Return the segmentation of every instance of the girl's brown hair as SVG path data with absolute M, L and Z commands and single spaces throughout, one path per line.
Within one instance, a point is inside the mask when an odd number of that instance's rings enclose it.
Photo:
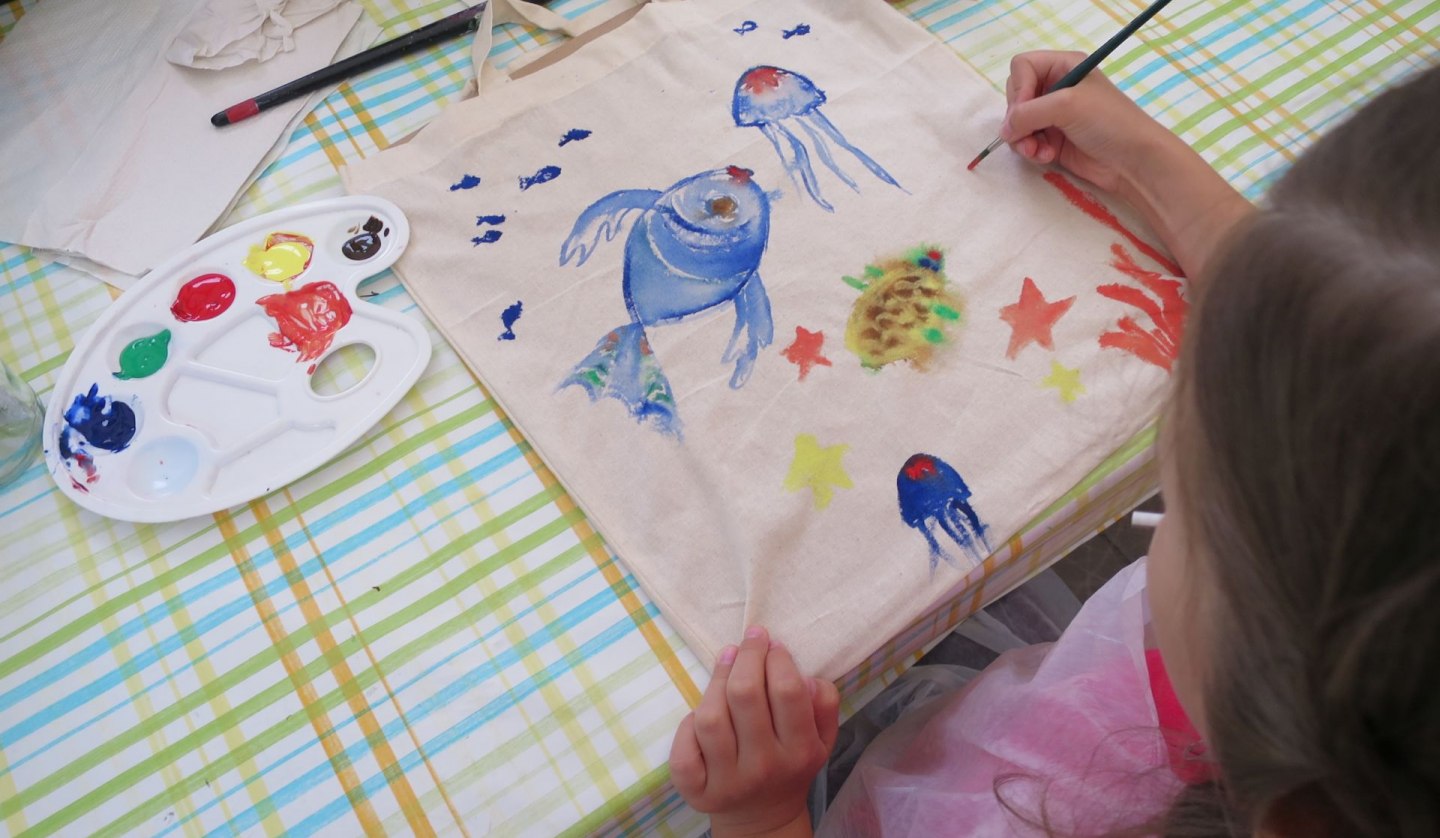
M 1223 774 L 1223 791 L 1209 798 L 1195 789 L 1177 804 L 1162 831 L 1168 834 L 1246 834 L 1261 828 L 1274 835 L 1440 836 L 1440 67 L 1382 94 L 1309 150 L 1274 187 L 1265 206 L 1237 229 L 1200 283 L 1169 418 L 1183 502 L 1199 572 L 1217 593 L 1202 630 L 1212 649 L 1204 685 L 1208 742 Z

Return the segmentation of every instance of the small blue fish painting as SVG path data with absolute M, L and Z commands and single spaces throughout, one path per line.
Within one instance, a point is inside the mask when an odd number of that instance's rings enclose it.
M 932 575 L 941 558 L 953 566 L 959 567 L 957 561 L 942 548 L 936 536 L 937 527 L 945 533 L 978 563 L 992 550 L 986 536 L 987 529 L 969 503 L 971 491 L 955 469 L 937 457 L 922 453 L 911 456 L 900 469 L 897 480 L 899 510 L 903 521 L 923 534 L 930 548 L 930 568 Z
M 736 126 L 758 128 L 774 147 L 783 166 L 797 186 L 801 186 L 822 209 L 833 212 L 833 207 L 823 196 L 805 144 L 792 128 L 797 128 L 810 139 L 821 162 L 852 190 L 860 191 L 856 181 L 840 168 L 830 147 L 830 142 L 851 154 L 878 179 L 904 191 L 898 182 L 881 165 L 860 149 L 849 142 L 821 111 L 827 95 L 805 76 L 775 66 L 757 66 L 745 72 L 737 81 L 732 106 L 732 115 Z
M 518 177 L 520 191 L 525 191 L 534 186 L 549 182 L 559 177 L 562 171 L 560 167 L 552 165 L 548 165 L 543 167 L 532 176 L 522 176 Z
M 740 26 L 735 28 L 733 31 L 739 35 L 743 36 L 758 29 L 758 24 L 752 20 L 744 20 Z
M 469 174 L 465 174 L 460 181 L 449 186 L 450 191 L 468 190 L 480 185 L 482 181 L 480 177 Z
M 569 143 L 582 141 L 591 136 L 593 131 L 585 129 L 574 128 L 567 131 L 559 141 L 558 146 L 563 147 Z
M 782 39 L 787 40 L 795 37 L 808 35 L 811 31 L 811 27 L 805 23 L 801 23 L 792 29 L 788 30 L 782 30 Z
M 92 456 L 86 445 L 113 453 L 126 450 L 135 435 L 137 422 L 135 411 L 129 404 L 98 393 L 98 384 L 93 384 L 88 392 L 75 396 L 70 406 L 64 413 L 65 427 L 60 430 L 57 442 L 58 453 L 68 468 L 72 462 L 81 468 L 85 475 L 87 484 L 96 482 L 99 476 Z M 84 486 L 76 481 L 75 485 L 84 491 Z
M 630 321 L 605 335 L 559 387 L 581 386 L 594 402 L 606 397 L 622 401 L 635 419 L 679 439 L 681 431 L 673 390 L 650 346 L 646 329 L 669 324 L 728 303 L 734 305 L 736 323 L 720 362 L 735 363 L 729 386 L 738 390 L 748 379 L 760 350 L 773 342 L 773 325 L 769 300 L 758 271 L 769 236 L 770 198 L 752 179 L 752 170 L 731 166 L 687 177 L 663 191 L 650 189 L 622 190 L 599 199 L 582 213 L 561 249 L 560 264 L 584 265 L 601 243 L 618 237 L 630 216 L 636 216 L 625 245 L 622 290 Z
M 501 314 L 501 322 L 504 329 L 497 339 L 503 341 L 513 341 L 517 338 L 513 327 L 523 313 L 523 301 L 518 301 L 507 307 Z
M 486 231 L 481 235 L 471 239 L 473 246 L 478 246 L 484 244 L 491 244 L 500 240 L 503 235 L 503 231 L 496 229 L 491 229 Z
M 477 216 L 476 221 L 476 226 L 487 225 L 497 225 L 504 224 L 508 218 L 502 214 L 496 215 L 485 215 Z

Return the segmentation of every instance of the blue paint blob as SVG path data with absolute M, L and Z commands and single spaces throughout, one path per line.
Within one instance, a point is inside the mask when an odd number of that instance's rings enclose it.
M 787 40 L 793 37 L 808 35 L 811 31 L 811 27 L 807 24 L 801 23 L 791 30 L 782 30 L 782 38 Z
M 484 244 L 490 244 L 496 242 L 503 236 L 503 232 L 492 228 L 481 235 L 471 239 L 473 246 L 478 246 Z
M 559 166 L 548 165 L 537 171 L 534 175 L 528 176 L 520 176 L 518 179 L 520 191 L 525 191 L 534 186 L 548 182 L 553 180 L 560 176 L 562 170 Z
M 570 143 L 581 141 L 591 136 L 593 131 L 586 129 L 573 128 L 566 132 L 557 145 L 561 148 Z
M 86 394 L 76 396 L 64 415 L 67 426 L 90 444 L 107 451 L 118 452 L 126 448 L 134 437 L 136 428 L 136 418 L 133 409 L 127 404 L 107 396 L 98 396 L 98 384 L 94 384 Z
M 744 20 L 741 25 L 733 30 L 736 34 L 743 36 L 758 29 L 758 24 L 752 20 Z
M 518 301 L 505 309 L 501 315 L 501 320 L 504 331 L 498 338 L 498 340 L 512 341 L 516 339 L 516 335 L 513 328 L 523 313 L 523 301 Z
M 953 566 L 958 566 L 957 561 L 942 549 L 936 536 L 936 530 L 940 529 L 979 563 L 992 550 L 985 535 L 987 529 L 968 502 L 972 493 L 957 471 L 938 457 L 922 453 L 911 456 L 896 475 L 899 509 L 903 522 L 924 534 L 930 549 L 930 567 L 932 574 L 941 558 Z
M 450 185 L 449 190 L 454 191 L 471 189 L 481 184 L 482 181 L 480 177 L 468 174 L 464 174 L 458 183 Z
M 497 225 L 505 223 L 507 219 L 506 215 L 500 214 L 498 215 L 487 215 L 477 216 L 476 223 L 477 226 L 488 224 L 493 225 Z

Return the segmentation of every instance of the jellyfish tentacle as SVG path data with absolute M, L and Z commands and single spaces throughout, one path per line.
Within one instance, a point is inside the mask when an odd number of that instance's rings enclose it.
M 815 202 L 826 211 L 833 212 L 833 206 L 824 199 L 803 142 L 787 128 L 779 123 L 761 122 L 758 126 L 775 148 L 785 169 L 793 181 L 803 186 Z M 784 147 L 788 144 L 792 153 L 787 155 Z
M 883 181 L 904 191 L 903 187 L 876 161 L 859 148 L 849 142 L 834 124 L 830 122 L 820 110 L 816 109 L 808 113 L 801 115 L 799 119 L 813 123 L 815 127 L 828 136 L 838 145 L 852 154 L 878 178 Z
M 968 503 L 958 498 L 952 504 L 957 513 L 963 515 L 970 531 L 974 534 L 974 540 L 979 542 L 987 553 L 993 551 L 986 535 L 986 527 L 981 521 L 978 515 Z
M 966 530 L 965 525 L 958 518 L 951 509 L 944 509 L 936 518 L 938 524 L 958 545 L 973 556 L 978 552 L 973 539 Z
M 941 546 L 934 532 L 934 526 L 927 520 L 920 529 L 925 536 L 930 548 L 930 568 L 932 575 L 937 567 L 940 558 L 953 567 L 958 567 L 957 561 L 945 550 Z M 935 518 L 934 520 L 944 527 L 943 519 Z
M 773 322 L 768 296 L 758 274 L 753 274 L 742 286 L 735 297 L 736 323 L 729 342 L 722 357 L 724 363 L 734 362 L 736 366 L 730 381 L 730 388 L 739 389 L 747 381 L 760 350 L 769 345 L 773 339 Z M 746 333 L 746 342 L 743 349 L 738 345 L 742 331 Z
M 823 164 L 839 177 L 845 184 L 855 191 L 859 192 L 859 185 L 838 164 L 831 153 L 826 138 L 819 133 L 809 121 L 802 119 L 798 121 L 801 127 L 811 139 L 814 147 Z

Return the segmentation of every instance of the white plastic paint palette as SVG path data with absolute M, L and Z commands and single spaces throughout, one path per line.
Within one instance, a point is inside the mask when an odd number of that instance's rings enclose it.
M 358 283 L 394 264 L 407 245 L 410 227 L 397 206 L 376 198 L 351 197 L 307 204 L 258 217 L 213 235 L 157 268 L 118 299 L 75 348 L 50 399 L 45 424 L 46 461 L 61 490 L 84 507 L 112 518 L 143 522 L 171 521 L 214 512 L 260 497 L 300 477 L 332 458 L 385 415 L 420 376 L 431 354 L 428 337 L 421 323 L 358 298 Z M 322 383 L 339 381 L 340 392 L 328 391 Z

